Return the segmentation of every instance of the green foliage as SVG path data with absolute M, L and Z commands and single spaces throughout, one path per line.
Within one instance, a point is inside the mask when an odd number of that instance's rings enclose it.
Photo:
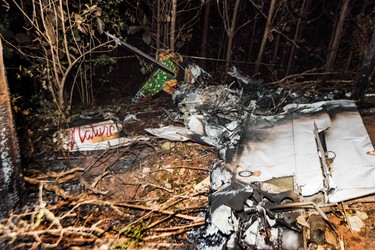
M 35 218 L 35 222 L 33 226 L 34 229 L 38 227 L 42 222 L 42 220 L 45 215 L 45 210 L 43 209 L 41 209 L 38 214 L 37 214 Z
M 94 62 L 93 67 L 94 69 L 92 75 L 95 77 L 98 71 L 96 70 L 95 69 L 105 66 L 106 71 L 105 72 L 101 72 L 97 75 L 98 81 L 103 84 L 100 85 L 102 86 L 108 83 L 109 83 L 110 75 L 113 74 L 113 67 L 117 62 L 117 60 L 116 59 L 105 54 L 101 54 Z
M 149 63 L 142 59 L 138 57 L 137 57 L 139 61 L 140 66 L 140 70 L 143 75 L 147 75 L 151 73 L 153 71 L 154 67 L 154 65 L 150 63 Z
M 113 57 L 111 57 L 105 54 L 100 55 L 97 59 L 93 62 L 95 62 L 95 66 L 103 66 L 108 65 L 115 64 L 117 63 L 117 59 Z
M 72 13 L 76 26 L 77 29 L 84 34 L 87 35 L 89 34 L 94 35 L 94 30 L 92 26 L 94 20 L 101 19 L 99 18 L 102 14 L 102 10 L 96 5 L 89 6 L 88 4 L 85 4 L 85 8 L 86 7 L 84 10 L 81 14 L 76 13 Z
M 27 76 L 31 78 L 34 77 L 33 70 L 30 68 L 26 68 L 21 65 L 19 65 L 19 72 L 16 74 L 16 78 L 20 81 L 23 76 Z
M 49 99 L 53 104 L 52 108 L 62 115 L 70 110 L 69 96 L 72 96 L 74 86 L 82 86 L 80 95 L 85 97 L 84 102 L 93 103 L 92 81 L 95 70 L 87 70 L 93 66 L 109 65 L 106 75 L 102 76 L 103 80 L 107 79 L 112 70 L 112 65 L 117 62 L 109 58 L 101 57 L 88 67 L 86 63 L 80 64 L 87 59 L 92 60 L 92 52 L 101 42 L 97 35 L 105 31 L 105 26 L 112 27 L 118 32 L 124 33 L 127 27 L 124 15 L 124 1 L 90 1 L 90 4 L 79 1 L 63 1 L 62 8 L 57 5 L 53 4 L 51 0 L 39 1 L 25 2 L 22 6 L 18 4 L 16 10 L 24 17 L 17 20 L 22 27 L 27 27 L 24 33 L 19 32 L 15 35 L 9 32 L 11 24 L 11 15 L 5 15 L 9 18 L 0 18 L 1 22 L 0 31 L 13 45 L 8 48 L 15 48 L 26 62 L 20 67 L 16 77 L 21 81 L 23 76 L 33 77 L 40 92 L 49 91 Z M 75 82 L 67 86 L 66 82 L 73 78 Z M 84 93 L 87 89 L 89 93 Z M 16 105 L 16 109 L 20 111 Z
M 105 31 L 106 30 L 113 29 L 117 35 L 121 35 L 127 28 L 128 27 L 126 22 L 124 7 L 124 1 L 120 0 L 111 0 L 107 1 L 103 0 L 96 0 L 98 1 L 94 1 L 96 5 L 102 9 L 102 13 L 101 18 L 106 27 Z
M 25 117 L 29 116 L 32 110 L 30 107 L 26 108 L 23 101 L 24 97 L 22 95 L 16 94 L 11 94 L 10 100 L 12 108 L 14 112 L 14 113 L 19 114 Z
M 127 227 L 120 231 L 119 234 L 123 234 L 129 239 L 124 242 L 119 241 L 114 243 L 111 247 L 111 249 L 127 249 L 131 246 L 137 246 L 140 244 L 139 243 L 144 235 L 144 227 L 141 225 L 137 225 L 139 226 L 133 226 Z
M 125 235 L 129 237 L 133 243 L 137 246 L 142 238 L 144 234 L 143 228 L 139 226 L 134 226 L 136 227 L 130 226 L 132 227 L 127 228 L 125 232 Z

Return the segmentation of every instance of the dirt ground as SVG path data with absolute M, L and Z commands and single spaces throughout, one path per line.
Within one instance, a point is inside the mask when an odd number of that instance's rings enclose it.
M 30 163 L 25 174 L 25 178 L 28 184 L 28 203 L 21 212 L 15 213 L 1 223 L 0 246 L 4 249 L 143 249 L 197 249 L 198 241 L 194 236 L 205 223 L 205 215 L 208 207 L 207 198 L 209 191 L 209 172 L 218 156 L 217 149 L 191 142 L 172 142 L 147 135 L 151 140 L 143 142 L 134 142 L 128 146 L 115 149 L 90 152 L 67 153 L 63 151 L 36 159 Z M 375 195 L 345 202 L 326 214 L 343 237 L 346 249 L 373 249 L 375 244 Z M 169 99 L 161 97 L 141 106 L 134 105 L 124 106 L 117 114 L 121 121 L 126 115 L 133 114 L 140 120 L 124 124 L 124 132 L 127 137 L 145 136 L 144 128 L 166 125 L 182 125 L 175 122 L 171 116 L 176 109 Z M 373 143 L 375 143 L 375 115 L 370 112 L 363 116 L 363 121 Z M 357 233 L 355 227 L 348 222 L 348 218 L 359 214 L 365 226 Z
M 67 153 L 66 151 L 48 152 L 52 145 L 38 145 L 46 151 L 31 161 L 26 168 L 25 175 L 28 191 L 24 194 L 28 204 L 2 222 L 0 230 L 0 249 L 43 249 L 47 248 L 62 249 L 195 249 L 197 242 L 187 241 L 187 232 L 204 225 L 205 213 L 207 209 L 208 180 L 209 172 L 217 158 L 217 149 L 190 142 L 172 142 L 154 137 L 145 133 L 144 128 L 154 128 L 170 124 L 182 126 L 174 121 L 169 112 L 174 112 L 170 98 L 166 97 L 137 105 L 126 105 L 116 114 L 122 121 L 126 115 L 135 114 L 138 119 L 124 124 L 123 135 L 130 138 L 145 136 L 151 139 L 143 142 L 133 142 L 128 146 L 108 150 Z
M 367 250 L 374 249 L 375 243 L 375 197 L 374 195 L 351 201 L 345 202 L 349 208 L 347 211 L 350 214 L 355 214 L 358 210 L 367 214 L 368 218 L 363 220 L 365 225 L 360 232 L 356 232 L 350 229 L 348 223 L 342 223 L 342 220 L 338 220 L 338 218 L 332 218 L 332 221 L 336 221 L 336 224 L 341 224 L 340 229 L 343 234 L 345 242 L 345 247 L 350 250 L 369 249 Z M 375 114 L 362 115 L 363 121 L 372 142 L 375 146 Z

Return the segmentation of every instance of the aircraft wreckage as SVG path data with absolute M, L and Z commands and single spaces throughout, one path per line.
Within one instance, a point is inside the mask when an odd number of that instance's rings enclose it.
M 211 192 L 208 198 L 210 205 L 206 221 L 206 228 L 199 234 L 208 241 L 201 244 L 201 249 L 217 248 L 238 249 L 307 249 L 312 244 L 320 246 L 328 244 L 338 249 L 344 249 L 342 237 L 324 213 L 328 208 L 341 202 L 375 193 L 375 158 L 367 153 L 374 150 L 355 103 L 346 99 L 321 101 L 307 104 L 288 104 L 283 108 L 283 112 L 273 115 L 256 115 L 252 112 L 256 103 L 251 101 L 244 105 L 244 94 L 242 90 L 223 85 L 206 87 L 202 84 L 197 88 L 190 84 L 182 82 L 176 85 L 172 95 L 173 100 L 178 104 L 181 119 L 185 122 L 185 127 L 172 126 L 146 129 L 148 133 L 166 139 L 176 141 L 185 141 L 189 140 L 218 148 L 220 153 L 217 162 L 210 173 Z M 71 128 L 65 142 L 66 150 L 93 150 L 118 146 L 131 141 L 117 136 L 122 126 L 111 121 L 106 124 L 93 124 L 85 128 Z M 262 84 L 240 74 L 233 68 L 231 74 L 240 84 L 257 85 Z M 82 138 L 91 140 L 88 146 Z M 102 141 L 94 141 L 97 134 Z M 327 240 L 326 233 L 334 236 Z M 216 238 L 215 244 L 208 239 Z M 147 138 L 136 138 L 136 140 L 147 140 Z M 103 140 L 103 133 L 108 138 Z
M 375 193 L 375 158 L 367 153 L 374 150 L 355 103 L 350 100 L 334 100 L 322 101 L 309 104 L 290 104 L 285 106 L 282 112 L 276 115 L 253 115 L 250 106 L 245 107 L 241 106 L 242 92 L 233 90 L 226 86 L 216 86 L 192 91 L 177 90 L 174 94 L 174 98 L 179 100 L 179 107 L 185 121 L 188 132 L 174 127 L 168 127 L 146 130 L 151 134 L 172 140 L 188 140 L 214 146 L 220 149 L 219 159 L 211 173 L 211 193 L 208 198 L 210 206 L 206 230 L 202 233 L 207 237 L 224 236 L 220 246 L 230 249 L 246 248 L 263 249 L 306 249 L 308 244 L 324 245 L 330 244 L 338 249 L 344 249 L 342 238 L 325 214 L 327 207 L 334 206 L 340 202 Z M 333 236 L 328 241 L 324 233 L 326 229 Z M 202 249 L 210 246 L 204 243 Z

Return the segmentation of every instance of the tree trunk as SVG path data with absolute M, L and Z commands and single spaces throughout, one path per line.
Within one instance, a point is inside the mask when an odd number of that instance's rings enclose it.
M 169 44 L 170 38 L 169 40 L 170 35 L 169 37 L 170 20 L 166 17 L 170 14 L 169 12 L 171 8 L 170 4 L 170 0 L 163 0 L 162 3 L 162 5 L 160 11 L 162 11 L 162 15 L 161 16 L 163 23 L 162 28 L 163 44 L 164 48 L 170 48 Z
M 202 36 L 201 49 L 200 53 L 201 57 L 206 57 L 206 51 L 208 34 L 209 24 L 210 8 L 210 4 L 211 6 L 210 0 L 207 0 L 205 7 L 204 23 Z
M 261 44 L 261 45 L 256 62 L 255 68 L 254 70 L 254 74 L 256 74 L 259 70 L 260 63 L 261 63 L 265 48 L 266 43 L 267 41 L 271 26 L 272 22 L 272 18 L 276 3 L 276 0 L 272 0 L 270 6 L 270 8 L 268 14 L 267 21 Z
M 251 61 L 253 60 L 252 56 L 252 52 L 255 38 L 256 30 L 257 26 L 258 28 L 257 23 L 258 19 L 256 18 L 254 21 L 253 27 L 252 30 L 251 37 L 249 42 L 248 55 L 248 60 Z
M 228 70 L 230 62 L 232 55 L 232 45 L 235 32 L 237 15 L 238 10 L 240 2 L 240 0 L 236 0 L 234 9 L 232 17 L 231 24 L 228 23 L 229 27 L 226 29 L 228 38 L 228 40 L 226 52 L 226 64 L 225 71 L 228 72 Z M 229 14 L 229 10 L 227 10 L 226 12 L 228 16 Z
M 3 48 L 0 38 L 0 167 L 1 165 L 0 174 L 0 196 L 1 200 L 0 207 L 0 217 L 6 216 L 8 212 L 16 206 L 21 198 L 21 194 L 24 188 L 20 158 L 20 152 L 13 119 L 10 101 L 8 84 L 5 69 L 3 58 Z
M 290 53 L 287 67 L 286 71 L 285 76 L 289 75 L 290 69 L 293 65 L 295 50 L 295 44 L 297 44 L 297 40 L 299 39 L 300 35 L 302 19 L 302 15 L 303 15 L 306 4 L 306 0 L 303 0 L 303 2 L 300 10 L 300 14 L 297 21 L 296 28 L 293 40 L 292 47 Z
M 170 50 L 173 52 L 175 49 L 175 38 L 176 20 L 176 14 L 177 4 L 177 0 L 172 0 L 171 20 L 170 37 Z
M 161 36 L 161 14 L 160 16 L 161 11 L 160 6 L 160 1 L 162 0 L 157 0 L 157 22 L 156 39 L 156 49 L 158 53 L 160 49 L 160 48 L 161 38 L 160 40 Z
M 280 35 L 278 32 L 276 35 L 275 44 L 274 42 L 273 56 L 272 54 L 271 64 L 276 64 L 279 50 L 280 40 Z M 274 68 L 275 66 L 273 65 L 272 67 Z
M 349 2 L 351 0 L 344 0 L 344 1 L 340 14 L 339 21 L 338 21 L 333 40 L 329 47 L 330 49 L 327 56 L 326 67 L 326 71 L 330 71 L 332 68 L 335 61 L 336 56 L 338 48 L 341 38 L 344 25 L 344 22 L 347 15 Z
M 359 74 L 357 83 L 355 87 L 351 96 L 351 98 L 356 100 L 361 99 L 364 95 L 366 91 L 368 83 L 369 77 L 373 71 L 375 64 L 375 31 L 374 29 L 372 36 L 366 55 L 363 61 L 361 69 Z

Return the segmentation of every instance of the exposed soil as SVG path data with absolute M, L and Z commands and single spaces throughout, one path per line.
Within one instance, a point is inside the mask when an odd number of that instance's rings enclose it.
M 361 249 L 373 249 L 375 244 L 375 195 L 370 196 L 355 200 L 346 202 L 349 207 L 350 208 L 345 211 L 349 214 L 355 214 L 358 210 L 367 214 L 368 218 L 363 220 L 365 227 L 364 226 L 359 233 L 349 229 L 348 223 L 345 223 L 345 219 L 332 216 L 330 218 L 336 225 L 340 225 L 340 230 L 343 234 L 346 249 L 352 250 Z M 368 114 L 366 115 L 362 115 L 362 118 L 368 133 L 374 146 L 375 140 L 375 114 Z
M 74 153 L 57 152 L 37 158 L 30 163 L 25 174 L 29 189 L 26 195 L 29 203 L 22 209 L 1 224 L 4 231 L 18 236 L 11 243 L 4 233 L 0 239 L 0 245 L 5 249 L 42 249 L 53 246 L 57 249 L 108 249 L 109 245 L 114 249 L 196 249 L 198 242 L 191 235 L 191 230 L 204 226 L 204 218 L 207 210 L 208 180 L 209 172 L 218 156 L 215 148 L 189 142 L 172 142 L 151 137 L 151 141 L 134 143 L 126 147 L 102 151 Z M 375 196 L 371 196 L 343 203 L 328 212 L 329 219 L 343 236 L 346 249 L 373 249 L 375 242 Z M 182 125 L 173 121 L 169 114 L 178 109 L 168 96 L 161 96 L 151 101 L 140 104 L 123 106 L 117 114 L 121 121 L 129 114 L 134 114 L 139 120 L 124 124 L 124 133 L 129 137 L 145 135 L 144 128 L 173 124 L 177 126 Z M 359 211 L 365 213 L 369 218 L 363 220 L 365 226 L 358 232 L 352 230 L 347 219 Z M 375 142 L 375 114 L 363 115 L 363 120 L 372 141 Z M 64 234 L 52 229 L 65 228 Z
M 27 205 L 20 211 L 5 221 L 4 226 L 8 231 L 14 231 L 19 237 L 11 243 L 7 237 L 0 238 L 0 245 L 6 249 L 19 249 L 42 248 L 55 244 L 57 249 L 66 249 L 70 247 L 81 249 L 105 249 L 111 245 L 113 249 L 135 248 L 156 249 L 171 248 L 176 249 L 195 249 L 196 242 L 188 242 L 186 233 L 195 227 L 203 226 L 205 213 L 207 209 L 208 175 L 217 157 L 217 149 L 190 142 L 171 142 L 146 135 L 152 139 L 146 142 L 136 142 L 128 146 L 109 150 L 71 153 L 63 152 L 45 153 L 35 159 L 27 166 L 25 177 L 28 184 Z M 121 121 L 127 114 L 135 114 L 138 120 L 124 123 L 124 133 L 127 137 L 146 136 L 144 128 L 154 128 L 169 124 L 182 125 L 172 121 L 168 114 L 176 109 L 168 95 L 145 103 L 123 107 L 117 114 Z M 40 224 L 34 221 L 43 208 L 57 220 L 55 224 L 47 218 L 42 217 Z M 63 238 L 48 231 L 56 227 L 67 228 Z M 25 228 L 35 228 L 39 232 L 35 234 L 24 233 Z M 69 227 L 79 231 L 69 231 Z M 93 230 L 94 224 L 98 231 Z M 200 184 L 204 179 L 206 184 Z M 89 227 L 93 232 L 87 232 Z

